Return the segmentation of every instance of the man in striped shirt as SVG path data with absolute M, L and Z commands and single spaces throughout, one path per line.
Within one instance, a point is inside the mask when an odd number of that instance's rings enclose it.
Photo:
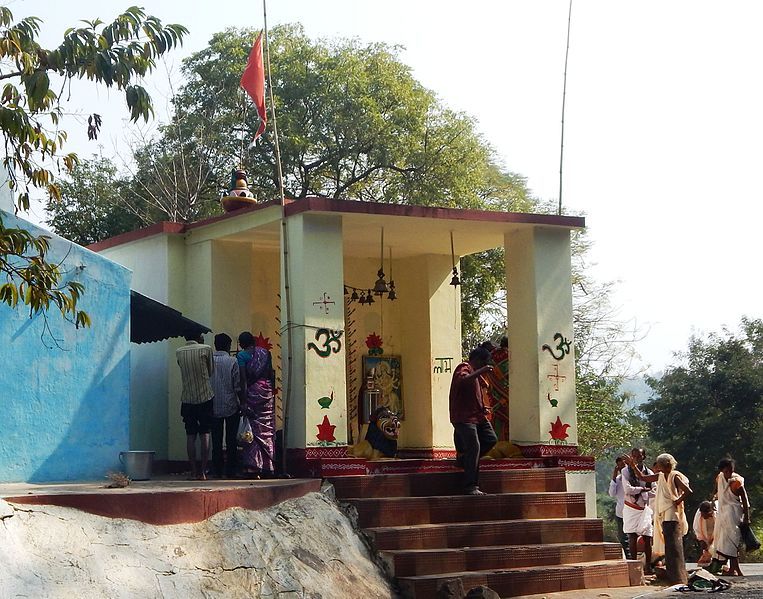
M 211 428 L 213 415 L 213 392 L 210 379 L 214 371 L 213 351 L 210 346 L 203 344 L 203 335 L 186 335 L 186 344 L 176 350 L 176 358 L 181 371 L 182 388 L 181 401 L 181 412 L 187 436 L 187 452 L 192 477 L 199 480 L 206 480 Z M 200 437 L 201 455 L 201 469 L 197 469 L 196 456 L 196 436 Z

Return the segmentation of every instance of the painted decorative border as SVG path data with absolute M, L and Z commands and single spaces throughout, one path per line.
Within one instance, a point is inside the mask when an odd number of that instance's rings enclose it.
M 298 455 L 297 452 L 303 452 L 303 459 L 343 458 L 347 457 L 347 451 L 348 447 L 345 445 L 340 446 L 326 447 L 317 446 L 309 447 L 303 450 L 301 449 L 290 449 L 289 452 L 294 452 L 295 457 Z
M 401 459 L 418 459 L 431 460 L 456 459 L 456 453 L 455 449 L 435 448 L 403 448 L 398 450 L 397 457 Z
M 382 460 L 370 461 L 360 458 L 345 457 L 346 447 L 290 449 L 288 455 L 291 473 L 298 476 L 315 477 L 329 477 L 357 475 L 459 472 L 453 459 L 431 458 Z M 480 469 L 484 471 L 490 471 L 547 468 L 562 468 L 567 472 L 581 473 L 594 471 L 595 460 L 592 456 L 551 456 L 531 458 L 514 458 L 494 460 L 481 460 Z M 417 449 L 416 452 L 448 452 L 452 450 L 424 449 Z M 342 455 L 326 455 L 336 453 Z
M 545 457 L 568 456 L 579 456 L 579 448 L 575 445 L 561 445 L 534 444 L 530 445 L 518 445 L 524 457 L 532 458 Z

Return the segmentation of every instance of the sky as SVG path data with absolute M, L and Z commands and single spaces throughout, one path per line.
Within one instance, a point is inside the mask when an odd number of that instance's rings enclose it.
M 636 348 L 642 358 L 634 366 L 655 373 L 676 362 L 673 353 L 685 350 L 690 336 L 736 328 L 742 316 L 761 317 L 763 286 L 756 262 L 760 249 L 763 214 L 759 176 L 763 162 L 763 35 L 763 1 L 649 1 L 573 0 L 566 99 L 562 201 L 565 214 L 585 214 L 591 248 L 591 274 L 599 281 L 617 281 L 611 300 L 622 320 L 642 331 Z M 414 76 L 451 108 L 471 115 L 505 168 L 525 176 L 532 193 L 542 200 L 558 201 L 562 90 L 569 0 L 473 0 L 469 3 L 438 0 L 269 0 L 268 26 L 299 21 L 312 38 L 354 37 L 402 46 L 400 58 L 412 68 Z M 180 86 L 179 60 L 205 46 L 212 34 L 231 26 L 263 27 L 262 2 L 151 0 L 142 3 L 148 13 L 191 30 L 182 50 L 166 61 L 146 84 L 153 94 L 159 119 L 165 118 L 169 84 Z M 126 126 L 126 112 L 121 94 L 96 89 L 89 83 L 72 86 L 70 137 L 67 148 L 81 154 L 125 155 L 126 143 L 135 131 Z M 44 19 L 42 42 L 52 46 L 78 18 L 109 20 L 131 3 L 84 0 L 16 0 L 6 3 L 17 17 L 35 15 Z M 97 111 L 105 117 L 102 135 L 96 144 L 85 139 L 82 115 Z M 37 205 L 30 218 L 38 222 L 45 216 Z

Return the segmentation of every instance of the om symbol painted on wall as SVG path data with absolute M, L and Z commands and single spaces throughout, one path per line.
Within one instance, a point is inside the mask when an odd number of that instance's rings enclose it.
M 542 351 L 548 351 L 555 360 L 560 361 L 567 355 L 571 354 L 571 341 L 564 337 L 562 333 L 557 332 L 552 339 L 559 342 L 554 348 L 547 344 L 542 345 Z M 560 351 L 559 355 L 555 353 L 554 349 Z
M 343 330 L 333 330 L 321 328 L 315 332 L 315 340 L 321 342 L 319 346 L 312 342 L 307 344 L 307 349 L 315 351 L 318 356 L 325 358 L 329 356 L 333 353 L 336 354 L 340 352 L 342 348 L 341 338 L 343 334 Z

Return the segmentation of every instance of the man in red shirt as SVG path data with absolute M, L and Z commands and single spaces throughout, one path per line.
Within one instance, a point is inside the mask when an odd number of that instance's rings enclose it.
M 491 354 L 486 348 L 478 347 L 470 352 L 468 361 L 458 365 L 454 372 L 449 395 L 450 420 L 454 427 L 454 439 L 460 462 L 464 468 L 464 482 L 466 495 L 480 495 L 485 494 L 478 488 L 479 459 L 495 445 L 497 438 L 491 424 L 486 417 L 488 410 L 484 405 L 480 379 L 480 375 L 491 370 Z

